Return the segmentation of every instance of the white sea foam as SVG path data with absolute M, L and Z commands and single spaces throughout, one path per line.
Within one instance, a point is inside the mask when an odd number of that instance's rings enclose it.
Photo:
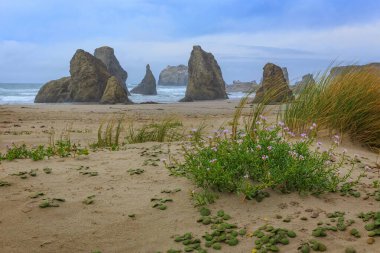
M 42 84 L 18 84 L 0 83 L 0 104 L 30 104 L 34 103 L 34 99 L 38 92 Z M 151 96 L 149 95 L 131 94 L 130 98 L 133 102 L 137 103 L 146 102 L 169 103 L 176 103 L 185 96 L 186 86 L 157 86 L 157 91 L 158 95 Z M 239 99 L 246 94 L 239 92 L 232 92 L 228 95 L 230 99 Z M 129 90 L 130 90 L 137 85 L 132 85 L 128 85 Z

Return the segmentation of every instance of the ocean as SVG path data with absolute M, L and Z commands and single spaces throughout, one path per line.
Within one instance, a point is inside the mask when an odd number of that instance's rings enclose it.
M 30 83 L 0 83 L 0 104 L 34 104 L 34 99 L 40 88 L 44 84 Z M 130 97 L 131 100 L 136 103 L 146 102 L 169 103 L 176 103 L 185 96 L 186 86 L 157 86 L 157 91 L 158 95 L 152 96 L 133 94 Z M 229 92 L 229 98 L 234 100 L 242 98 L 246 94 L 241 92 Z M 130 90 L 137 85 L 128 84 L 128 89 Z

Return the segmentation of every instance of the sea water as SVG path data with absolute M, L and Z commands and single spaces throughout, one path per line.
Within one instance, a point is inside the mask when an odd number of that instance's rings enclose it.
M 34 99 L 39 90 L 43 84 L 37 83 L 0 83 L 0 104 L 30 104 L 34 103 Z M 138 103 L 146 102 L 169 103 L 176 103 L 185 96 L 186 86 L 157 86 L 157 91 L 158 95 L 149 95 L 131 94 L 130 98 L 133 102 Z M 229 98 L 234 100 L 242 98 L 246 94 L 241 92 L 229 92 Z M 135 84 L 128 84 L 128 89 L 130 90 L 137 85 Z

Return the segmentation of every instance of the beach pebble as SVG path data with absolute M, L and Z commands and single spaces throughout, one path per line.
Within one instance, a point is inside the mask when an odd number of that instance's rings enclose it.
M 315 218 L 319 217 L 319 213 L 315 212 L 313 212 L 311 216 L 311 218 Z

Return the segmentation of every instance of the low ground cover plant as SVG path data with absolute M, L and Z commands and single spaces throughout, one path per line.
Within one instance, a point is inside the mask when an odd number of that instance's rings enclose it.
M 46 157 L 50 157 L 55 156 L 64 157 L 80 155 L 88 155 L 88 150 L 85 148 L 83 148 L 79 145 L 74 144 L 69 140 L 60 140 L 53 144 L 46 146 L 45 145 L 31 146 L 30 147 L 25 144 L 18 145 L 13 143 L 11 146 L 7 146 L 7 151 L 3 154 L 0 153 L 0 160 L 7 160 L 11 161 L 15 159 L 25 159 L 29 158 L 35 161 L 44 159 Z
M 216 131 L 205 140 L 197 142 L 189 142 L 183 146 L 184 154 L 184 161 L 178 165 L 184 176 L 189 178 L 199 187 L 225 192 L 236 192 L 242 194 L 249 199 L 260 197 L 260 201 L 267 195 L 263 194 L 263 190 L 270 188 L 284 192 L 294 192 L 318 194 L 325 192 L 337 191 L 340 184 L 346 181 L 350 174 L 341 175 L 337 172 L 344 161 L 344 154 L 340 162 L 332 162 L 333 152 L 339 142 L 339 136 L 333 136 L 333 145 L 327 150 L 321 150 L 320 143 L 314 148 L 317 124 L 313 123 L 309 126 L 308 131 L 300 134 L 298 139 L 292 139 L 297 136 L 282 122 L 275 124 L 268 124 L 266 118 L 260 114 L 264 111 L 265 106 L 259 105 L 253 108 L 249 115 L 244 121 L 244 130 L 239 130 L 237 126 L 242 113 L 241 109 L 247 100 L 243 99 L 235 114 L 232 126 L 232 132 L 226 129 Z
M 314 140 L 308 134 L 303 134 L 300 140 L 294 141 L 289 140 L 291 132 L 287 132 L 282 124 L 274 126 L 268 126 L 263 118 L 258 123 L 253 135 L 242 131 L 238 134 L 236 139 L 231 137 L 229 130 L 218 131 L 205 142 L 196 143 L 184 148 L 185 160 L 181 167 L 185 174 L 195 182 L 197 186 L 207 189 L 211 188 L 219 191 L 243 193 L 248 198 L 253 198 L 262 190 L 269 188 L 277 189 L 283 192 L 289 192 L 293 191 L 315 193 L 322 193 L 328 191 L 336 191 L 340 183 L 344 181 L 347 177 L 342 177 L 337 173 L 340 164 L 333 164 L 330 160 L 334 146 L 325 151 L 311 148 Z

